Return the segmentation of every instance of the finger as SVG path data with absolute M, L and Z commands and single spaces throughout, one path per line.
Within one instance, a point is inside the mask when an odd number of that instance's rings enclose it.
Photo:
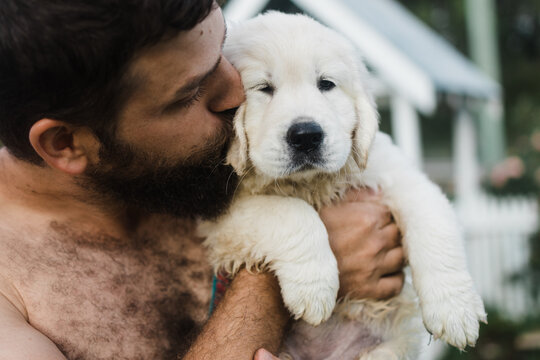
M 376 202 L 380 201 L 382 197 L 381 193 L 378 189 L 368 188 L 352 188 L 348 191 L 342 201 L 349 202 Z
M 388 299 L 392 297 L 397 296 L 401 291 L 403 287 L 404 281 L 404 272 L 398 272 L 398 273 L 380 278 L 376 286 L 375 295 L 376 293 L 377 299 L 381 300 Z
M 375 215 L 376 210 L 373 210 L 358 218 L 354 227 L 350 226 L 347 237 L 348 241 L 337 241 L 331 236 L 329 237 L 331 249 L 338 257 L 338 263 L 346 258 L 353 258 L 352 261 L 358 261 L 359 254 L 363 254 L 369 258 L 366 259 L 370 261 L 374 260 L 378 264 L 382 263 L 387 252 L 392 249 L 401 245 L 400 235 L 399 230 L 394 223 L 385 226 L 381 229 L 378 228 L 378 218 L 383 215 Z
M 338 229 L 350 228 L 354 230 L 364 233 L 369 229 L 378 229 L 391 221 L 391 214 L 386 206 L 375 202 L 344 202 L 321 208 L 319 214 L 325 225 Z
M 381 252 L 386 252 L 394 248 L 398 247 L 402 245 L 401 240 L 401 234 L 399 229 L 397 225 L 393 222 L 388 224 L 379 230 L 378 234 L 377 234 L 380 242 L 379 245 L 381 248 Z
M 262 348 L 255 353 L 254 360 L 279 360 L 279 358 L 275 356 L 266 350 Z
M 394 274 L 403 270 L 405 263 L 404 251 L 402 246 L 398 246 L 388 251 L 385 256 L 383 262 L 380 267 L 380 273 L 384 276 L 391 274 Z
M 392 213 L 391 212 L 388 207 L 384 206 L 382 207 L 378 222 L 378 228 L 381 229 L 385 227 L 390 225 L 395 224 L 394 218 Z
M 361 225 L 361 229 L 381 229 L 393 223 L 393 217 L 388 207 L 382 204 L 369 202 L 365 203 L 359 202 L 357 203 L 349 203 L 348 212 L 352 216 L 357 219 L 357 223 Z

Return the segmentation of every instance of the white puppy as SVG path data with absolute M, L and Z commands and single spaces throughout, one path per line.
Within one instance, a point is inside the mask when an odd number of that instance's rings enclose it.
M 478 335 L 479 321 L 485 321 L 486 316 L 481 299 L 475 291 L 466 267 L 462 240 L 453 210 L 441 191 L 407 161 L 386 135 L 377 132 L 378 118 L 373 99 L 365 90 L 366 71 L 353 46 L 340 35 L 305 16 L 271 12 L 231 28 L 225 48 L 225 55 L 241 73 L 247 100 L 239 109 L 234 121 L 236 136 L 228 155 L 228 161 L 242 177 L 230 209 L 216 221 L 203 224 L 201 228 L 214 267 L 233 274 L 242 266 L 254 269 L 268 268 L 275 273 L 279 281 L 285 305 L 298 321 L 283 349 L 295 358 L 314 359 L 415 359 L 418 346 L 418 298 L 425 327 L 436 337 L 462 349 L 467 345 L 474 345 Z M 411 268 L 414 291 L 406 288 L 399 297 L 384 302 L 347 300 L 335 305 L 339 285 L 337 264 L 328 242 L 327 232 L 317 213 L 321 206 L 341 198 L 349 187 L 366 187 L 380 189 L 402 232 L 404 249 Z M 334 344 L 300 346 L 299 336 L 313 340 L 319 336 Z M 340 327 L 346 330 L 349 341 L 334 332 Z

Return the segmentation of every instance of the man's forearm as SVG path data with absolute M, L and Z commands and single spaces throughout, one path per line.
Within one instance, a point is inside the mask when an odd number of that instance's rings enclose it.
M 256 350 L 263 347 L 273 352 L 278 350 L 289 315 L 282 302 L 279 286 L 274 276 L 270 274 L 250 274 L 243 269 L 236 276 L 221 302 L 197 339 L 183 360 L 206 359 L 212 359 L 251 360 Z

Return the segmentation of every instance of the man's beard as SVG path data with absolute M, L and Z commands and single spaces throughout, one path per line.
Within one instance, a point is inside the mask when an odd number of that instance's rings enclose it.
M 235 191 L 238 179 L 231 166 L 225 164 L 225 158 L 232 131 L 230 125 L 226 123 L 221 132 L 201 147 L 199 151 L 171 165 L 169 161 L 134 150 L 132 146 L 104 136 L 100 136 L 102 144 L 100 151 L 100 163 L 90 168 L 81 182 L 82 186 L 90 187 L 106 201 L 115 201 L 120 205 L 130 209 L 151 213 L 168 214 L 178 217 L 191 218 L 199 217 L 207 219 L 215 218 L 227 208 Z

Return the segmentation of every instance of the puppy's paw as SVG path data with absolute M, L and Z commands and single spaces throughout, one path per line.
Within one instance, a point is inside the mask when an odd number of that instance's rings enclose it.
M 435 339 L 439 338 L 452 345 L 462 350 L 468 345 L 474 347 L 479 334 L 479 321 L 487 323 L 487 317 L 482 300 L 471 285 L 454 288 L 450 291 L 446 290 L 442 296 L 436 297 L 433 293 L 421 300 L 423 320 L 428 331 L 433 335 Z
M 359 360 L 400 360 L 400 358 L 395 352 L 388 348 L 384 346 L 379 346 L 368 352 L 361 355 L 360 354 Z
M 329 264 L 312 264 L 312 266 L 300 265 L 294 266 L 297 268 L 288 270 L 292 272 L 283 275 L 277 274 L 280 284 L 284 303 L 295 319 L 302 319 L 311 325 L 318 325 L 330 317 L 335 306 L 339 284 L 337 265 L 334 261 Z

